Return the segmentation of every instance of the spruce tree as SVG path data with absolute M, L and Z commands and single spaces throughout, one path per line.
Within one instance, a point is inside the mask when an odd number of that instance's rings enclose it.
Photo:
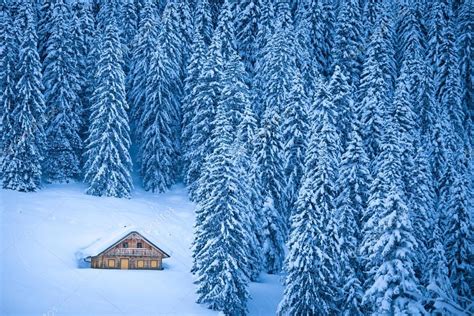
M 459 305 L 465 308 L 469 307 L 473 294 L 472 286 L 474 271 L 474 266 L 472 263 L 474 244 L 473 227 L 470 210 L 472 210 L 471 203 L 470 185 L 472 181 L 469 177 L 468 168 L 464 162 L 458 160 L 458 163 L 454 162 L 453 175 L 453 180 L 449 188 L 446 204 L 443 215 L 446 219 L 445 237 L 446 257 L 449 275 Z M 465 155 L 462 153 L 451 153 L 455 161 L 457 155 Z
M 288 102 L 288 106 L 283 113 L 282 134 L 284 144 L 285 168 L 284 173 L 286 181 L 286 199 L 284 207 L 289 209 L 290 215 L 294 207 L 301 184 L 301 180 L 303 176 L 304 161 L 306 146 L 306 138 L 308 134 L 308 121 L 307 112 L 309 108 L 308 99 L 304 90 L 303 81 L 299 72 L 296 72 L 295 77 L 291 86 L 290 95 Z
M 251 86 L 253 78 L 255 74 L 255 67 L 258 47 L 257 46 L 257 37 L 260 27 L 259 23 L 261 11 L 261 0 L 246 0 L 239 2 L 239 13 L 236 17 L 237 42 L 238 51 L 245 65 L 245 68 L 248 74 L 247 83 Z
M 468 130 L 471 139 L 474 132 L 472 129 L 472 125 L 474 121 L 474 103 L 473 90 L 472 88 L 474 80 L 473 52 L 474 42 L 474 24 L 473 20 L 474 12 L 474 5 L 469 1 L 464 1 L 464 2 L 459 9 L 457 23 L 458 21 L 458 45 L 461 71 L 462 91 L 462 96 L 463 108 L 467 109 L 470 117 L 471 130 Z
M 365 259 L 367 277 L 366 284 L 366 290 L 363 298 L 363 302 L 372 314 L 400 314 L 407 313 L 420 315 L 425 312 L 421 300 L 420 285 L 413 268 L 413 264 L 415 253 L 418 243 L 413 233 L 412 219 L 410 215 L 410 210 L 406 203 L 406 197 L 403 186 L 401 168 L 401 153 L 397 123 L 388 116 L 385 120 L 384 136 L 376 162 L 376 174 L 370 188 L 370 194 L 366 213 L 368 218 L 364 226 L 364 237 L 361 249 Z
M 79 96 L 80 86 L 78 77 L 77 56 L 73 50 L 72 39 L 70 34 L 69 21 L 71 15 L 66 3 L 62 0 L 57 0 L 51 8 L 52 14 L 50 35 L 46 44 L 46 54 L 44 62 L 43 80 L 45 89 L 44 95 L 47 107 L 46 116 L 47 122 L 45 130 L 46 138 L 44 173 L 48 182 L 67 182 L 78 178 L 81 172 L 80 165 L 80 158 L 82 154 L 82 141 L 80 135 L 82 124 L 80 116 L 82 111 L 82 104 Z
M 390 107 L 393 90 L 394 60 L 394 54 L 392 42 L 392 26 L 389 13 L 388 12 L 380 16 L 377 26 L 368 43 L 367 50 L 367 57 L 364 63 L 360 82 L 361 100 L 359 108 L 359 112 L 362 122 L 362 135 L 367 148 L 367 154 L 372 161 L 379 153 L 383 130 L 383 117 Z
M 173 123 L 169 114 L 173 110 L 172 97 L 170 95 L 169 84 L 167 75 L 171 66 L 169 60 L 161 58 L 163 57 L 161 46 L 157 46 L 151 57 L 149 68 L 149 73 L 145 87 L 145 99 L 144 110 L 139 124 L 144 127 L 143 136 L 140 149 L 141 167 L 144 188 L 153 192 L 164 192 L 174 183 L 177 155 L 173 141 Z
M 169 83 L 168 88 L 170 92 L 169 96 L 171 105 L 169 115 L 172 121 L 173 139 L 173 144 L 176 151 L 180 151 L 180 141 L 182 114 L 181 110 L 183 94 L 183 84 L 185 76 L 185 62 L 188 53 L 186 47 L 188 44 L 187 34 L 183 34 L 182 24 L 186 22 L 182 20 L 181 3 L 171 1 L 167 3 L 162 15 L 161 26 L 158 41 L 162 48 L 163 58 L 168 59 L 170 64 L 169 70 L 166 74 Z
M 127 76 L 127 99 L 130 106 L 130 118 L 132 131 L 138 140 L 142 137 L 145 127 L 139 124 L 142 114 L 146 97 L 144 89 L 149 72 L 150 61 L 152 55 L 155 51 L 158 40 L 158 18 L 155 6 L 153 5 L 152 1 L 147 0 L 141 12 L 141 18 L 138 30 L 134 40 L 129 72 Z
M 248 222 L 247 226 L 250 243 L 249 272 L 250 281 L 257 281 L 262 270 L 263 261 L 261 240 L 263 239 L 261 235 L 262 217 L 260 212 L 258 192 L 260 192 L 256 178 L 255 151 L 255 145 L 254 143 L 257 131 L 257 119 L 252 107 L 248 94 L 242 118 L 237 130 L 238 152 L 240 159 L 239 163 L 241 172 L 241 176 L 242 182 L 245 187 L 245 205 L 247 206 Z
M 40 188 L 41 176 L 41 162 L 43 157 L 44 135 L 44 99 L 42 94 L 41 65 L 37 49 L 38 38 L 36 32 L 36 23 L 34 19 L 34 11 L 30 2 L 25 2 L 18 8 L 15 33 L 20 44 L 17 69 L 18 81 L 15 87 L 16 99 L 11 113 L 12 121 L 11 131 L 9 135 L 10 141 L 2 159 L 1 172 L 3 176 L 3 188 L 27 192 L 36 191 Z
M 131 62 L 131 58 L 133 50 L 133 45 L 136 34 L 137 34 L 139 25 L 138 22 L 139 21 L 137 11 L 135 0 L 126 0 L 121 6 L 122 11 L 123 23 L 121 27 L 121 36 L 122 44 L 124 49 L 123 53 L 124 57 L 124 70 L 127 75 Z
M 305 173 L 301 190 L 298 198 L 296 210 L 291 218 L 291 231 L 288 243 L 289 252 L 285 266 L 287 273 L 284 296 L 279 308 L 280 314 L 303 315 L 328 314 L 337 312 L 337 277 L 339 269 L 337 265 L 337 241 L 332 230 L 334 228 L 337 169 L 339 164 L 339 139 L 336 127 L 336 115 L 326 87 L 321 85 L 314 101 L 320 103 L 315 106 L 317 110 L 313 119 L 313 123 L 305 161 Z
M 0 93 L 0 166 L 2 166 L 2 161 L 7 154 L 9 148 L 9 144 L 12 139 L 14 117 L 12 117 L 12 112 L 16 102 L 16 95 L 15 91 L 16 79 L 17 74 L 16 69 L 15 60 L 18 55 L 18 48 L 17 41 L 14 32 L 12 13 L 5 3 L 0 6 Z M 0 183 L 2 178 L 2 169 L 0 169 Z
M 90 101 L 91 92 L 93 88 L 93 67 L 94 59 L 92 54 L 94 33 L 95 30 L 94 21 L 90 4 L 77 1 L 72 7 L 72 28 L 71 32 L 72 42 L 72 48 L 75 53 L 76 68 L 80 89 L 78 93 L 82 105 L 81 112 L 77 115 L 81 115 L 82 125 L 82 135 L 84 135 L 87 129 L 88 112 Z
M 242 204 L 244 192 L 244 188 L 239 178 L 240 173 L 233 147 L 234 143 L 233 128 L 231 121 L 228 116 L 229 102 L 235 95 L 226 94 L 219 102 L 217 114 L 214 121 L 215 128 L 212 134 L 213 147 L 216 149 L 207 157 L 205 166 L 209 171 L 207 182 L 202 184 L 207 187 L 208 197 L 198 203 L 196 222 L 196 233 L 194 243 L 194 262 L 196 269 L 198 302 L 207 305 L 210 309 L 222 311 L 226 315 L 243 315 L 247 313 L 246 302 L 249 296 L 247 288 L 248 282 L 248 259 L 250 255 L 246 246 L 247 237 L 245 214 L 245 205 Z
M 40 57 L 40 61 L 43 62 L 46 56 L 46 52 L 47 48 L 46 47 L 49 37 L 51 33 L 51 23 L 53 16 L 53 12 L 52 8 L 54 1 L 42 0 L 38 15 L 38 19 L 37 23 L 38 23 L 37 29 L 38 41 L 38 49 Z
M 101 8 L 100 14 L 109 21 L 101 32 L 101 44 L 98 50 L 98 57 L 95 74 L 96 80 L 91 109 L 90 124 L 85 155 L 86 161 L 84 168 L 85 174 L 85 181 L 88 185 L 86 192 L 92 195 L 102 196 L 129 197 L 132 187 L 130 171 L 132 163 L 129 153 L 130 142 L 128 116 L 127 111 L 128 107 L 125 94 L 125 80 L 122 66 L 123 60 L 120 43 L 119 32 L 110 2 Z
M 259 191 L 258 195 L 260 199 L 258 206 L 262 208 L 261 213 L 263 218 L 262 229 L 262 237 L 264 263 L 264 267 L 268 273 L 274 274 L 280 272 L 284 257 L 284 251 L 283 247 L 287 228 L 286 217 L 289 210 L 283 210 L 284 193 L 284 168 L 283 145 L 280 128 L 280 116 L 275 108 L 270 106 L 266 108 L 255 142 L 256 173 Z
M 192 146 L 191 141 L 193 137 L 194 127 L 192 124 L 197 113 L 196 112 L 199 106 L 196 102 L 198 81 L 206 59 L 206 52 L 207 48 L 201 32 L 195 30 L 192 47 L 191 45 L 192 54 L 187 69 L 187 76 L 184 83 L 184 89 L 183 110 L 182 133 L 183 159 L 183 166 L 185 177 L 185 181 L 189 186 L 188 179 L 188 173 L 191 162 L 190 157 L 192 156 L 194 148 Z
M 338 14 L 337 22 L 335 28 L 335 35 L 333 52 L 334 56 L 334 64 L 340 66 L 343 74 L 349 78 L 349 83 L 354 90 L 357 87 L 361 73 L 363 56 L 364 40 L 362 21 L 362 13 L 359 1 L 353 0 L 343 0 L 341 4 Z
M 358 252 L 362 235 L 362 218 L 367 206 L 369 187 L 371 180 L 371 175 L 369 169 L 370 162 L 367 156 L 361 135 L 360 124 L 353 115 L 351 121 L 351 128 L 346 146 L 342 155 L 337 184 L 338 190 L 336 201 L 338 226 L 341 246 L 341 266 L 343 273 L 341 280 L 343 294 L 342 299 L 345 315 L 361 315 L 364 311 L 361 304 L 363 295 L 362 272 L 362 268 Z

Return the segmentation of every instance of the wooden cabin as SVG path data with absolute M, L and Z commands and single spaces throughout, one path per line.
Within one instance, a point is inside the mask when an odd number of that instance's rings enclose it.
M 171 257 L 167 253 L 137 231 L 131 231 L 106 247 L 95 255 L 89 256 L 91 268 L 104 269 L 139 269 L 162 270 L 162 259 Z

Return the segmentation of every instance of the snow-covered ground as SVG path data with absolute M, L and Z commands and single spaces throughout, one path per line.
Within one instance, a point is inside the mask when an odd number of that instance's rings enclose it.
M 79 184 L 49 185 L 38 193 L 21 193 L 12 191 L 0 190 L 0 315 L 206 315 L 218 314 L 195 303 L 193 279 L 190 269 L 192 260 L 190 247 L 194 220 L 194 205 L 188 200 L 183 186 L 175 186 L 169 193 L 157 195 L 136 189 L 132 199 L 100 198 L 83 194 L 85 187 Z M 80 251 L 101 237 L 105 237 L 120 228 L 131 224 L 143 234 L 153 236 L 160 247 L 172 256 L 164 260 L 164 271 L 107 270 L 86 268 L 77 257 Z M 282 293 L 279 276 L 263 275 L 261 283 L 252 283 L 250 287 L 252 299 L 249 303 L 250 315 L 274 315 Z

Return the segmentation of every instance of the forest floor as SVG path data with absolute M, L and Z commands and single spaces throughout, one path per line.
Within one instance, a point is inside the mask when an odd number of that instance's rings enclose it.
M 0 315 L 89 315 L 214 315 L 218 314 L 196 303 L 195 286 L 190 271 L 192 263 L 191 252 L 194 218 L 194 204 L 187 199 L 185 187 L 177 185 L 165 194 L 152 194 L 136 188 L 131 199 L 120 199 L 88 196 L 84 194 L 85 188 L 82 184 L 66 184 L 62 185 L 47 185 L 38 193 L 22 193 L 0 189 Z M 111 232 L 129 225 L 158 241 L 158 246 L 170 254 L 170 258 L 164 260 L 164 271 L 153 271 L 92 269 L 81 260 L 80 251 Z M 250 288 L 251 299 L 248 305 L 250 315 L 274 315 L 282 295 L 281 276 L 272 276 L 263 274 L 259 283 L 251 283 Z

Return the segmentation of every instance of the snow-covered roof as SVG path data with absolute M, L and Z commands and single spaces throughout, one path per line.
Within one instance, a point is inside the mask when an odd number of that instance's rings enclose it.
M 138 233 L 154 246 L 160 250 L 169 257 L 168 253 L 163 250 L 162 247 L 157 246 L 158 243 L 154 237 L 149 234 L 146 235 L 142 233 L 138 227 L 134 226 L 124 226 L 114 231 L 109 232 L 104 236 L 97 239 L 88 246 L 78 251 L 78 256 L 84 258 L 95 256 L 101 253 L 117 243 L 125 237 L 130 234 L 134 232 Z

